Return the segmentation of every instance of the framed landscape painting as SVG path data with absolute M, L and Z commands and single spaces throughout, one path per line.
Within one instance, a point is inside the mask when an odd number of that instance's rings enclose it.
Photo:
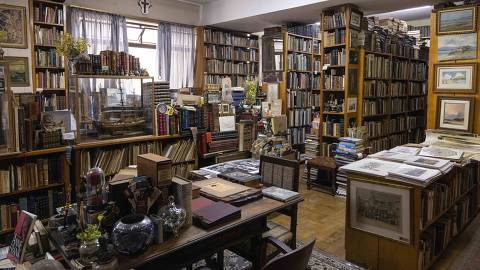
M 476 59 L 477 53 L 477 33 L 469 33 L 465 34 L 444 35 L 438 36 L 438 61 L 448 61 L 459 60 Z
M 26 9 L 25 7 L 2 4 L 0 4 L 0 34 L 0 43 L 0 47 L 13 48 L 27 48 L 26 13 Z
M 435 64 L 435 85 L 434 90 L 437 92 L 449 92 L 456 93 L 460 92 L 471 93 L 475 93 L 476 89 L 475 87 L 476 77 L 476 64 Z
M 476 9 L 475 5 L 470 7 L 441 10 L 436 13 L 438 18 L 437 23 L 437 34 L 439 35 L 443 34 L 462 33 L 475 32 L 476 28 Z
M 13 87 L 26 87 L 30 86 L 30 78 L 28 61 L 28 57 L 5 57 L 5 60 L 7 60 L 9 64 L 10 80 L 10 86 Z
M 350 189 L 350 227 L 402 242 L 411 243 L 410 200 L 411 189 L 404 187 L 386 185 L 352 180 L 349 187 Z
M 437 96 L 437 121 L 436 125 L 438 129 L 443 129 L 467 132 L 473 132 L 474 110 L 474 97 L 464 97 L 442 96 Z

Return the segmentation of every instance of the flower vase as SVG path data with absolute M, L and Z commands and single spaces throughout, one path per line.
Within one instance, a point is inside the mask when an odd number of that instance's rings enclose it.
M 96 252 L 100 249 L 100 245 L 98 239 L 98 238 L 95 239 L 86 241 L 82 241 L 79 250 L 80 257 L 82 262 L 89 264 L 92 264 Z

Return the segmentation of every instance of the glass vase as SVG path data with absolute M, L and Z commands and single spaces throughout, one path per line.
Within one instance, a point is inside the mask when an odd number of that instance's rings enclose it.
M 80 246 L 79 248 L 79 252 L 81 260 L 83 263 L 92 264 L 95 254 L 100 248 L 98 238 L 95 239 L 86 241 L 82 241 Z

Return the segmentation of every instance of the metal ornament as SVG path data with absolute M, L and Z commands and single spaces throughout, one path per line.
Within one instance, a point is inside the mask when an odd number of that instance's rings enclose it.
M 147 15 L 149 13 L 149 9 L 152 7 L 151 2 L 150 0 L 138 0 L 138 5 L 140 8 L 140 10 L 143 15 Z

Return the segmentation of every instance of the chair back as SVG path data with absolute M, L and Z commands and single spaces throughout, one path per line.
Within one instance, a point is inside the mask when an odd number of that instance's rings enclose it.
M 274 186 L 285 189 L 297 192 L 299 191 L 299 180 L 300 162 L 297 160 L 291 160 L 275 157 L 262 155 L 260 158 L 260 168 L 261 180 L 264 185 L 269 186 Z
M 267 263 L 261 270 L 304 270 L 307 268 L 310 257 L 314 246 L 315 240 L 314 240 L 305 245 L 301 247 L 279 256 Z

